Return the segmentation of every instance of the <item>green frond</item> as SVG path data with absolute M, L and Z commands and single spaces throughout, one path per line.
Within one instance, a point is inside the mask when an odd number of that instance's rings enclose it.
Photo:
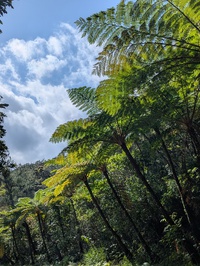
M 102 165 L 106 165 L 110 159 L 109 158 L 114 154 L 118 154 L 118 147 L 114 145 L 108 145 L 108 143 L 104 142 L 100 143 L 99 143 L 95 154 L 94 154 L 92 162 L 93 162 L 95 167 L 93 168 L 97 170 L 97 169 L 101 168 Z
M 125 5 L 124 1 L 121 1 L 117 6 L 116 10 L 115 19 L 116 23 L 121 24 L 124 22 L 125 14 L 127 14 L 127 12 L 125 10 Z
M 65 180 L 62 184 L 58 184 L 55 189 L 54 192 L 55 197 L 58 197 L 60 194 L 61 196 L 65 188 L 71 184 L 71 181 L 67 179 L 68 180 Z
M 115 22 L 115 8 L 114 7 L 112 8 L 107 9 L 106 14 L 106 18 L 105 18 L 108 22 L 109 24 Z
M 62 151 L 58 156 L 52 159 L 50 159 L 45 162 L 45 163 L 46 168 L 48 166 L 55 165 L 59 165 L 61 166 L 65 164 L 65 157 Z
M 52 176 L 48 178 L 43 181 L 42 184 L 48 187 L 48 188 L 55 187 L 53 186 L 59 183 L 59 177 L 55 178 L 56 177 Z
M 52 176 L 43 181 L 43 184 L 47 186 L 48 188 L 52 188 L 62 184 L 64 181 L 66 184 L 70 184 L 74 181 L 72 181 L 74 178 L 77 179 L 76 177 L 84 173 L 86 168 L 88 164 L 89 163 L 84 160 L 80 160 L 78 151 L 74 151 L 76 152 L 70 152 L 64 157 L 65 163 L 63 167 L 57 170 L 55 174 Z
M 67 165 L 66 165 L 60 169 L 58 169 L 54 175 L 47 179 L 43 181 L 43 184 L 47 186 L 49 188 L 50 188 L 54 187 L 60 183 L 64 182 L 69 174 L 71 173 L 72 169 Z
M 50 199 L 49 203 L 52 204 L 59 203 L 60 204 L 64 204 L 65 200 L 65 196 L 60 195 L 56 197 L 55 196 Z
M 139 79 L 141 83 L 142 77 L 139 76 L 139 72 L 141 75 L 141 67 L 138 66 L 132 67 L 130 63 L 128 62 L 123 64 L 123 69 L 119 70 L 117 75 L 111 75 L 108 79 L 101 81 L 96 91 L 96 100 L 100 108 L 112 117 L 121 109 L 126 109 L 126 103 L 130 108 L 130 96 L 132 100 L 135 94 L 136 98 L 136 92 L 140 86 Z
M 92 89 L 94 88 L 84 86 L 84 87 L 75 88 L 67 90 L 69 97 L 73 104 L 81 110 L 85 112 L 89 115 L 93 115 L 92 114 L 97 112 L 98 110 L 97 106 L 96 105 L 95 98 L 96 96 L 95 89 Z
M 17 204 L 16 202 L 16 207 L 20 208 L 21 207 L 27 206 L 28 208 L 31 204 L 31 198 L 27 197 L 22 197 L 24 198 L 19 198 Z
M 26 212 L 21 212 L 19 215 L 18 219 L 16 221 L 15 226 L 18 227 L 22 225 L 26 220 L 29 215 L 30 217 L 30 213 Z
M 51 141 L 56 142 L 65 141 L 63 140 L 68 141 L 68 145 L 66 151 L 69 152 L 75 151 L 81 149 L 86 148 L 86 150 L 93 145 L 98 142 L 103 140 L 105 132 L 102 132 L 103 127 L 104 125 L 108 125 L 109 127 L 109 123 L 112 123 L 112 117 L 108 114 L 105 113 L 107 112 L 100 112 L 102 113 L 97 113 L 87 119 L 82 119 L 68 122 L 65 124 L 59 126 L 56 130 L 52 136 Z
M 4 226 L 0 228 L 0 234 L 4 233 L 5 231 L 7 235 L 7 231 L 10 230 L 10 226 Z
M 133 1 L 129 1 L 124 8 L 125 9 L 124 12 L 124 16 L 123 23 L 126 27 L 130 25 L 132 21 L 132 14 L 131 14 L 133 7 L 134 3 L 133 5 Z
M 102 45 L 106 39 L 112 39 L 114 35 L 117 36 L 121 30 L 125 29 L 123 28 L 125 27 L 121 25 L 122 21 L 124 25 L 129 24 L 129 23 L 131 16 L 127 15 L 130 14 L 131 4 L 125 5 L 122 0 L 119 5 L 118 5 L 116 10 L 113 8 L 108 9 L 106 12 L 100 12 L 96 14 L 93 15 L 85 20 L 82 18 L 75 22 L 78 28 L 82 33 L 83 37 L 87 35 L 89 43 L 93 43 L 97 42 L 98 45 Z M 117 24 L 120 27 L 116 27 Z
M 71 153 L 70 152 L 66 158 L 66 160 L 67 164 L 63 167 L 57 171 L 55 175 L 47 179 L 43 182 L 48 188 L 52 188 L 54 189 L 53 193 L 55 197 L 56 198 L 69 192 L 74 190 L 74 186 L 75 188 L 85 177 L 93 168 L 91 168 L 92 166 L 89 162 L 82 160 L 81 161 L 77 160 L 73 164 L 69 165 L 68 164 L 70 161 L 72 164 L 72 158 L 77 158 L 77 154 L 75 151 L 75 154 Z
M 35 192 L 34 197 L 34 199 L 33 200 L 39 203 L 42 201 L 43 197 L 45 194 L 44 190 L 40 189 L 39 190 Z
M 108 79 L 101 82 L 97 89 L 97 100 L 100 107 L 102 109 L 109 113 L 110 115 L 114 114 L 118 111 L 121 106 L 119 98 L 122 96 L 123 92 L 123 85 L 122 83 L 122 87 L 118 84 L 116 84 L 116 80 L 112 79 Z
M 55 143 L 64 141 L 73 140 L 84 136 L 85 128 L 92 123 L 87 119 L 80 119 L 78 120 L 70 121 L 66 123 L 59 126 L 53 134 L 51 138 L 50 137 L 50 141 Z
M 199 21 L 200 13 L 200 1 L 188 0 L 170 0 L 166 1 L 160 0 L 137 0 L 136 2 L 131 1 L 126 4 L 122 0 L 115 9 L 110 9 L 102 13 L 96 14 L 85 20 L 81 19 L 76 23 L 78 27 L 88 39 L 91 44 L 95 42 L 99 45 L 103 45 L 103 50 L 99 55 L 97 64 L 94 67 L 94 73 L 99 75 L 109 73 L 111 68 L 109 67 L 120 63 L 121 55 L 128 57 L 134 54 L 139 58 L 141 53 L 151 50 L 154 54 L 155 60 L 158 61 L 171 53 L 180 53 L 184 51 L 193 53 L 195 57 L 199 56 L 200 50 L 200 35 Z

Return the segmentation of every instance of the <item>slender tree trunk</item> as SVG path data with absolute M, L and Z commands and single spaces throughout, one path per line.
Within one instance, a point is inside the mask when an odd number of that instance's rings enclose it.
M 11 225 L 11 229 L 13 240 L 13 247 L 14 255 L 17 261 L 19 260 L 20 255 L 16 239 L 15 234 L 15 226 Z
M 150 247 L 149 246 L 146 242 L 136 225 L 129 213 L 122 202 L 117 192 L 113 186 L 113 185 L 108 174 L 107 168 L 104 166 L 102 170 L 103 173 L 114 195 L 119 205 L 124 212 L 124 213 L 132 225 L 137 236 L 143 247 L 150 258 L 151 260 L 151 262 L 155 262 L 156 259 L 157 261 L 157 255 L 156 255 L 152 252 Z
M 51 262 L 50 256 L 48 250 L 46 243 L 45 237 L 42 224 L 41 216 L 39 212 L 37 212 L 37 215 L 39 227 L 43 243 L 43 244 L 45 251 L 45 252 L 47 256 L 48 262 Z
M 82 236 L 81 231 L 80 224 L 78 220 L 75 208 L 74 203 L 71 197 L 70 196 L 70 201 L 72 206 L 73 214 L 75 219 L 75 223 L 77 227 L 78 242 L 80 253 L 82 256 L 84 252 L 84 250 L 83 245 L 81 237 L 81 234 Z
M 98 210 L 105 224 L 108 229 L 112 234 L 118 242 L 120 246 L 125 254 L 128 260 L 132 263 L 133 263 L 133 255 L 127 247 L 123 242 L 121 238 L 117 233 L 111 226 L 103 212 L 94 195 L 87 180 L 87 178 L 86 177 L 83 181 L 88 190 L 94 204 Z
M 139 166 L 136 161 L 132 156 L 130 152 L 125 143 L 123 143 L 120 145 L 122 149 L 125 153 L 130 162 L 133 167 L 133 168 L 135 171 L 137 176 L 142 182 L 144 184 L 148 191 L 150 193 L 157 205 L 160 209 L 163 215 L 168 223 L 168 224 L 173 225 L 175 224 L 164 207 L 161 203 L 159 199 L 152 188 L 148 182 L 146 178 L 142 173 Z
M 175 224 L 164 207 L 161 203 L 154 191 L 148 182 L 145 177 L 140 170 L 140 168 L 136 161 L 132 156 L 125 143 L 123 143 L 120 145 L 123 150 L 128 158 L 136 173 L 138 178 L 141 180 L 149 192 L 152 196 L 157 205 L 160 209 L 162 212 L 162 213 L 169 225 L 173 226 Z M 192 241 L 189 239 L 188 238 L 180 227 L 181 233 L 185 239 L 183 242 L 183 244 L 186 250 L 190 256 L 193 262 L 194 263 L 199 264 L 200 262 L 200 256 L 198 252 L 194 247 Z
M 195 225 L 195 221 L 194 220 L 190 214 L 191 211 L 185 200 L 184 193 L 183 195 L 183 190 L 178 178 L 173 161 L 165 143 L 159 130 L 160 129 L 155 129 L 155 131 L 160 140 L 161 140 L 162 146 L 166 154 L 168 161 L 170 167 L 175 181 L 176 183 L 179 194 L 183 208 L 183 210 L 185 214 L 187 219 L 193 235 L 197 240 L 198 242 L 200 239 L 200 235 L 198 227 Z
M 54 243 L 56 252 L 57 256 L 58 254 L 59 261 L 62 261 L 63 257 L 59 248 L 58 247 L 57 243 Z
M 26 221 L 23 223 L 23 224 L 26 230 L 26 232 L 28 239 L 30 254 L 32 264 L 36 263 L 34 261 L 34 255 L 36 251 L 35 248 L 32 238 L 30 231 L 30 229 Z
M 169 165 L 171 169 L 174 179 L 176 183 L 179 194 L 183 208 L 183 210 L 190 225 L 191 227 L 191 219 L 188 211 L 187 204 L 185 201 L 183 194 L 183 190 L 178 178 L 173 161 L 169 152 L 164 141 L 160 132 L 159 129 L 156 128 L 154 129 L 156 133 L 162 144 L 163 149 L 167 157 Z
M 194 145 L 196 150 L 197 162 L 197 166 L 200 171 L 200 142 L 196 133 L 195 129 L 191 126 L 189 124 L 188 128 L 188 132 L 192 141 Z
M 63 238 L 65 238 L 65 234 L 63 226 L 63 223 L 60 211 L 58 206 L 53 206 L 53 208 L 55 211 L 57 215 L 58 224 L 59 224 L 62 234 Z
M 5 254 L 4 255 L 4 256 L 8 262 L 12 265 L 16 265 L 15 264 L 14 260 L 13 262 L 12 259 Z

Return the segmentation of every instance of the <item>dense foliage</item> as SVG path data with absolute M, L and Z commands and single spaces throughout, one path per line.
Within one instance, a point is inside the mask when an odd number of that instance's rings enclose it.
M 66 141 L 67 146 L 57 157 L 47 162 L 45 167 L 51 167 L 52 172 L 45 174 L 44 166 L 28 178 L 24 176 L 28 168 L 19 168 L 11 172 L 13 185 L 6 195 L 13 195 L 7 205 L 2 201 L 1 221 L 0 228 L 1 238 L 0 251 L 4 265 L 103 265 L 190 265 L 200 265 L 200 196 L 199 192 L 200 178 L 200 86 L 199 82 L 200 48 L 200 29 L 199 25 L 200 9 L 200 1 L 188 0 L 147 1 L 139 0 L 129 2 L 121 1 L 117 7 L 94 15 L 86 19 L 80 18 L 76 24 L 90 42 L 103 46 L 94 69 L 95 73 L 106 76 L 97 88 L 82 87 L 68 90 L 68 94 L 73 104 L 86 113 L 86 118 L 67 122 L 56 129 L 51 138 L 52 142 Z M 24 183 L 20 176 L 25 177 Z M 29 185 L 34 184 L 34 188 Z

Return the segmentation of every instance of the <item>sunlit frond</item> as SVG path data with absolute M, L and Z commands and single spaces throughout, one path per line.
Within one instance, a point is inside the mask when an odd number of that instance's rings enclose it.
M 89 115 L 91 115 L 97 112 L 98 112 L 98 108 L 97 108 L 95 99 L 96 95 L 96 90 L 90 87 L 80 87 L 78 88 L 68 89 L 67 91 L 70 99 L 74 105 L 84 112 L 85 112 Z
M 99 54 L 98 61 L 94 67 L 94 73 L 99 75 L 109 73 L 111 70 L 109 66 L 119 64 L 122 55 L 128 57 L 134 54 L 139 58 L 141 53 L 153 50 L 157 61 L 166 57 L 166 50 L 171 53 L 171 58 L 175 57 L 174 54 L 179 54 L 179 58 L 185 59 L 184 51 L 192 53 L 194 58 L 198 55 L 199 59 L 200 48 L 199 44 L 200 40 L 200 29 L 199 25 L 200 9 L 200 1 L 188 0 L 170 0 L 166 1 L 160 0 L 150 0 L 146 1 L 138 0 L 135 2 L 131 1 L 126 4 L 122 0 L 116 8 L 108 9 L 107 11 L 96 14 L 86 19 L 80 18 L 76 23 L 77 26 L 90 43 L 96 43 L 103 47 L 103 51 Z

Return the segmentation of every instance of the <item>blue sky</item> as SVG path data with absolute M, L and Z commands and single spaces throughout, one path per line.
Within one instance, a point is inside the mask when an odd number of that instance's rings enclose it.
M 4 124 L 7 131 L 5 140 L 10 152 L 11 157 L 16 163 L 21 164 L 34 162 L 38 160 L 45 160 L 56 156 L 66 144 L 56 144 L 50 143 L 49 140 L 52 134 L 59 125 L 68 121 L 80 118 L 84 115 L 72 105 L 65 91 L 69 88 L 84 86 L 96 87 L 100 80 L 97 76 L 91 75 L 92 68 L 94 64 L 100 48 L 93 45 L 89 45 L 86 39 L 81 38 L 81 35 L 76 28 L 74 22 L 81 17 L 85 18 L 95 13 L 117 5 L 120 0 L 75 0 L 71 1 L 63 0 L 13 0 L 14 9 L 8 9 L 8 13 L 2 17 L 3 24 L 1 28 L 3 32 L 0 36 L 0 93 L 3 97 L 3 102 L 10 104 L 6 111 L 6 116 Z

